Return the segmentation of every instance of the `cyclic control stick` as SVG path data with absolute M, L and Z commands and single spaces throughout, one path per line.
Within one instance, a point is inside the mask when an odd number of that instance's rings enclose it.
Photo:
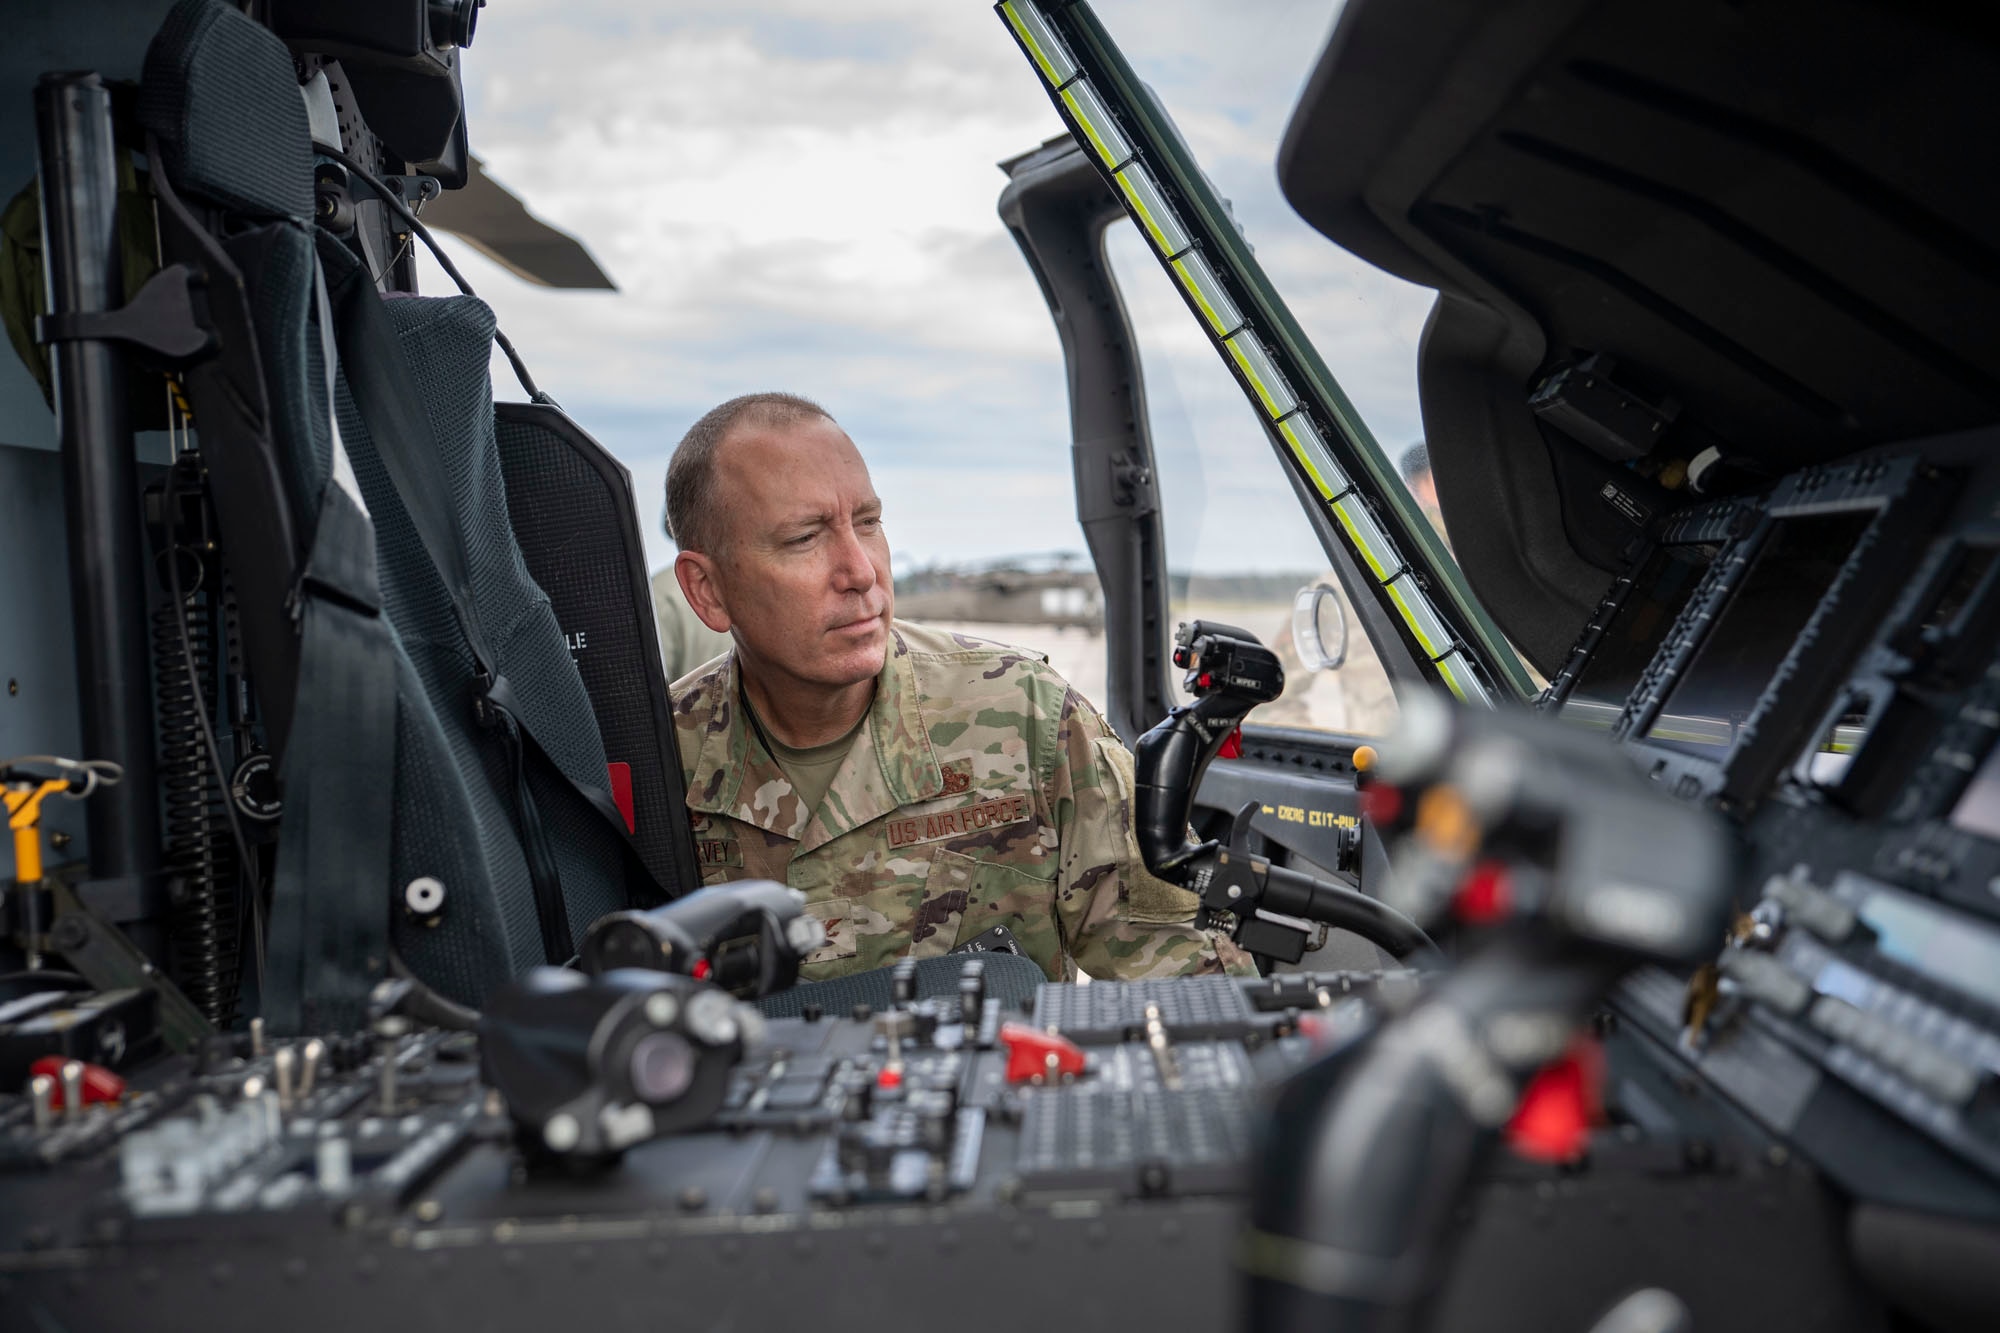
M 1728 916 L 1733 846 L 1718 817 L 1663 795 L 1602 740 L 1545 718 L 1457 708 L 1423 695 L 1407 700 L 1379 773 L 1410 818 L 1391 821 L 1392 896 L 1428 919 L 1457 920 L 1462 961 L 1415 1005 L 1296 1076 L 1281 1093 L 1255 1170 L 1250 1227 L 1241 1251 L 1253 1330 L 1344 1333 L 1416 1326 L 1418 1302 L 1434 1291 L 1454 1212 L 1481 1163 L 1532 1097 L 1575 1098 L 1520 1120 L 1543 1127 L 1524 1149 L 1561 1159 L 1587 1143 L 1587 1098 L 1564 1091 L 1584 1078 L 1536 1081 L 1539 1072 L 1576 1059 L 1571 1047 L 1592 1008 L 1623 973 L 1641 962 L 1687 963 L 1713 952 Z M 1563 1142 L 1548 1142 L 1550 1121 L 1561 1121 Z
M 1185 671 L 1184 688 L 1194 697 L 1141 737 L 1135 748 L 1135 829 L 1142 857 L 1153 874 L 1192 889 L 1201 897 L 1203 925 L 1226 925 L 1234 939 L 1251 953 L 1293 963 L 1302 958 L 1309 932 L 1281 916 L 1328 924 L 1357 933 L 1400 958 L 1434 954 L 1434 946 L 1419 926 L 1387 905 L 1351 889 L 1280 867 L 1248 849 L 1249 825 L 1257 807 L 1249 804 L 1236 815 L 1227 843 L 1192 841 L 1187 831 L 1194 795 L 1208 766 L 1220 756 L 1250 710 L 1281 695 L 1285 676 L 1274 654 L 1244 629 L 1199 619 L 1178 628 L 1173 661 Z

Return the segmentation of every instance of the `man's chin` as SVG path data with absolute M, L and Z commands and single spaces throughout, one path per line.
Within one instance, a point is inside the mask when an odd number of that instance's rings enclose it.
M 872 623 L 873 633 L 864 633 L 847 630 L 836 630 L 827 635 L 826 651 L 818 664 L 819 670 L 814 673 L 821 681 L 838 686 L 855 684 L 879 676 L 886 660 L 888 637 L 886 625 L 879 621 Z

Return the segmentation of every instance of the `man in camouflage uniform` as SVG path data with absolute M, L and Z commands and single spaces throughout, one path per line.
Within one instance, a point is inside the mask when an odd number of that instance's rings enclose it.
M 690 605 L 710 628 L 732 631 L 735 648 L 676 688 L 673 711 L 705 882 L 767 877 L 803 890 L 829 941 L 807 960 L 804 976 L 815 980 L 884 966 L 901 956 L 935 957 L 1003 925 L 1049 976 L 1147 977 L 1250 968 L 1230 941 L 1194 927 L 1195 896 L 1144 871 L 1131 835 L 1132 759 L 1093 708 L 1034 654 L 896 621 L 880 505 L 854 444 L 818 406 L 786 394 L 733 399 L 701 419 L 678 448 L 668 473 L 668 525 L 681 550 L 674 568 Z

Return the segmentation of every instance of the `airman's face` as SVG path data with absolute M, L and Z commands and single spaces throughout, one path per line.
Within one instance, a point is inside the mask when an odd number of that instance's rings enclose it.
M 776 673 L 802 683 L 840 689 L 876 677 L 884 665 L 893 606 L 893 586 L 880 502 L 858 450 L 840 427 L 822 417 L 779 427 L 741 427 L 723 440 L 715 456 L 717 494 L 726 497 L 722 517 L 727 537 L 712 558 L 715 590 L 725 624 L 710 626 L 733 632 L 745 666 L 758 674 Z

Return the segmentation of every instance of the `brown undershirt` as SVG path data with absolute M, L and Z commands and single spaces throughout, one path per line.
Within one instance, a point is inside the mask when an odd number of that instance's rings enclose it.
M 825 744 L 807 748 L 793 747 L 777 740 L 761 722 L 745 697 L 745 708 L 755 730 L 793 787 L 808 814 L 816 811 L 867 718 L 866 711 L 847 734 Z

